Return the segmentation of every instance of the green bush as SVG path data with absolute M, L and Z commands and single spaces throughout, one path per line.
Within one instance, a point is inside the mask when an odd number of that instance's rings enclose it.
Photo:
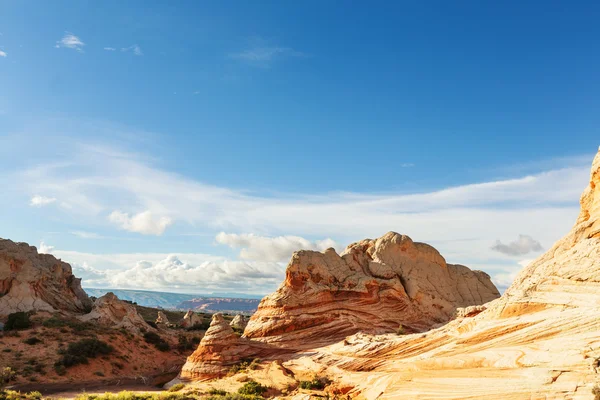
M 8 367 L 3 367 L 5 368 L 0 369 L 0 388 L 2 388 L 7 384 L 10 382 L 15 379 L 16 374 L 14 370 L 12 368 Z
M 323 390 L 326 386 L 330 384 L 331 382 L 328 378 L 320 377 L 316 377 L 309 381 L 300 381 L 299 385 L 301 389 L 314 390 Z
M 112 353 L 114 349 L 106 343 L 96 338 L 86 338 L 74 343 L 70 343 L 66 349 L 59 350 L 59 354 L 63 354 L 61 358 L 55 365 L 61 365 L 65 367 L 68 367 L 79 364 L 88 364 L 88 358 L 94 358 L 99 355 L 103 354 L 104 355 Z
M 402 335 L 406 334 L 406 331 L 402 324 L 400 324 L 396 332 L 397 335 Z
M 261 395 L 267 391 L 268 387 L 262 385 L 255 381 L 251 380 L 251 381 L 246 382 L 243 386 L 238 389 L 238 393 L 244 395 Z
M 149 332 L 145 332 L 143 336 L 145 341 L 154 345 L 159 351 L 163 351 L 164 352 L 170 350 L 170 346 L 161 336 L 154 332 L 148 331 Z
M 0 390 L 0 400 L 41 400 L 42 396 L 41 393 L 36 391 L 28 393 L 22 393 L 17 391 L 7 390 L 4 391 Z
M 228 392 L 224 390 L 212 388 L 208 391 L 208 394 L 213 395 L 215 395 L 224 396 L 228 394 Z
M 28 314 L 24 312 L 15 312 L 17 313 L 12 313 L 8 315 L 8 319 L 4 326 L 4 331 L 27 329 L 31 327 L 31 323 Z

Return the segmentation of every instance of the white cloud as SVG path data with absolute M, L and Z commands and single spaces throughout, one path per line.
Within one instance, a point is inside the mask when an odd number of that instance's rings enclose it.
M 232 292 L 262 294 L 271 292 L 280 284 L 285 275 L 285 267 L 280 263 L 235 261 L 204 254 L 186 253 L 177 254 L 157 253 L 113 254 L 99 254 L 54 250 L 53 254 L 72 265 L 74 274 L 82 279 L 82 286 L 89 287 L 177 291 L 191 293 Z
M 259 37 L 250 38 L 248 48 L 241 51 L 228 54 L 229 58 L 237 60 L 253 66 L 262 67 L 269 67 L 277 58 L 292 57 L 308 57 L 308 55 L 302 52 L 296 50 L 290 47 L 283 46 L 271 45 L 263 39 Z
M 113 223 L 117 225 L 122 229 L 133 232 L 149 235 L 162 235 L 167 227 L 173 222 L 170 217 L 161 217 L 155 218 L 150 210 L 147 211 L 141 212 L 130 217 L 129 214 L 118 211 L 113 211 L 109 216 L 109 220 Z
M 42 241 L 40 244 L 38 251 L 38 253 L 43 254 L 52 254 L 55 248 L 54 246 L 47 245 Z
M 116 48 L 110 47 L 104 47 L 103 49 L 106 51 L 116 51 Z
M 415 166 L 415 164 L 411 163 L 402 163 L 400 166 L 403 168 L 411 168 Z
M 288 261 L 294 251 L 305 249 L 306 250 L 317 250 L 322 251 L 330 247 L 336 247 L 337 245 L 332 239 L 328 238 L 323 240 L 312 242 L 304 238 L 296 236 L 286 236 L 270 237 L 260 236 L 253 234 L 229 234 L 221 231 L 215 238 L 218 243 L 226 245 L 234 249 L 241 248 L 239 257 L 246 260 L 269 261 Z
M 66 48 L 74 49 L 82 53 L 85 44 L 79 37 L 69 32 L 65 32 L 65 34 L 61 40 L 57 41 L 55 47 L 60 49 L 61 47 Z
M 22 170 L 7 170 L 2 173 L 6 185 L 19 193 L 39 193 L 69 202 L 70 209 L 60 207 L 61 219 L 68 223 L 78 223 L 81 230 L 96 230 L 106 228 L 108 215 L 116 209 L 112 223 L 130 231 L 160 234 L 168 227 L 176 234 L 186 233 L 186 229 L 213 237 L 219 232 L 245 232 L 268 238 L 291 236 L 303 238 L 330 238 L 339 243 L 345 244 L 367 237 L 377 237 L 391 230 L 407 234 L 414 240 L 430 243 L 438 249 L 447 261 L 485 270 L 492 275 L 519 269 L 512 257 L 492 250 L 490 246 L 499 238 L 517 238 L 523 231 L 545 246 L 551 245 L 570 229 L 579 211 L 578 198 L 589 180 L 589 161 L 564 163 L 547 170 L 519 177 L 444 188 L 418 193 L 288 193 L 264 195 L 246 190 L 236 190 L 204 183 L 155 166 L 156 159 L 112 148 L 65 142 L 60 150 L 71 155 L 68 162 L 33 165 Z M 245 257 L 259 257 L 261 246 L 243 247 Z M 137 223 L 135 211 L 151 212 L 150 217 L 140 218 L 148 223 Z M 274 259 L 270 249 L 263 258 Z M 11 204 L 0 198 L 6 208 Z
M 57 199 L 52 197 L 47 197 L 38 195 L 34 195 L 30 200 L 29 205 L 33 207 L 41 207 L 54 203 Z
M 502 243 L 499 239 L 492 247 L 492 250 L 511 256 L 519 256 L 527 254 L 531 252 L 538 252 L 544 250 L 540 242 L 527 235 L 519 235 L 517 240 L 511 242 L 507 244 Z
M 123 52 L 127 52 L 131 51 L 134 55 L 138 56 L 142 56 L 143 54 L 143 53 L 140 47 L 136 44 L 133 45 L 128 47 L 121 48 L 122 53 Z
M 0 51 L 0 57 L 7 57 L 7 53 L 1 50 Z
M 85 239 L 100 239 L 104 237 L 94 232 L 78 231 L 71 231 L 70 233 L 75 236 Z

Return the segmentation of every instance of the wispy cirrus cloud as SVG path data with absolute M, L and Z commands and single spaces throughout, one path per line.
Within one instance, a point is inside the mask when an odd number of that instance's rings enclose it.
M 103 50 L 108 51 L 116 51 L 116 48 L 112 47 L 104 47 Z
M 56 42 L 55 47 L 58 48 L 66 48 L 73 49 L 80 52 L 83 52 L 83 48 L 85 44 L 79 37 L 69 32 L 65 32 L 65 35 L 60 40 Z
M 430 243 L 451 263 L 459 263 L 485 271 L 503 281 L 520 267 L 512 254 L 495 250 L 490 247 L 498 238 L 514 238 L 523 232 L 546 246 L 553 243 L 569 230 L 579 211 L 578 199 L 589 178 L 589 159 L 579 158 L 530 174 L 513 178 L 448 187 L 419 193 L 390 193 L 368 194 L 357 192 L 303 193 L 269 195 L 208 184 L 170 171 L 158 165 L 154 157 L 113 147 L 66 140 L 60 150 L 69 155 L 69 162 L 48 162 L 3 172 L 4 184 L 14 191 L 31 196 L 41 192 L 46 197 L 67 201 L 71 207 L 59 207 L 62 221 L 71 221 L 69 229 L 88 230 L 116 228 L 126 232 L 159 235 L 167 231 L 174 234 L 186 234 L 186 227 L 212 238 L 222 232 L 227 232 L 217 241 L 239 251 L 236 257 L 247 263 L 269 260 L 285 260 L 285 253 L 299 246 L 317 248 L 317 239 L 330 238 L 337 243 L 345 244 L 368 237 L 375 238 L 391 230 L 410 235 L 415 240 Z M 530 246 L 526 257 L 534 257 L 542 251 L 542 246 Z M 274 238 L 285 237 L 281 246 Z
M 308 54 L 297 50 L 288 46 L 272 45 L 262 38 L 254 37 L 249 40 L 249 44 L 245 49 L 235 52 L 229 53 L 228 57 L 252 66 L 264 68 L 270 67 L 276 60 L 286 58 L 304 58 L 309 56 Z
M 130 52 L 137 56 L 142 56 L 143 54 L 143 52 L 139 45 L 135 44 L 128 47 L 121 48 L 121 51 L 124 52 Z

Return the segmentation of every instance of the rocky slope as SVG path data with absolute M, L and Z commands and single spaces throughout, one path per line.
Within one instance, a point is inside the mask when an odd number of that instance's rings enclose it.
M 360 331 L 374 333 L 395 332 L 401 324 L 406 332 L 419 332 L 449 321 L 457 307 L 482 304 L 499 297 L 499 293 L 486 273 L 479 271 L 473 271 L 462 265 L 447 264 L 439 252 L 429 245 L 412 241 L 408 236 L 390 232 L 375 240 L 368 239 L 352 244 L 339 256 L 332 248 L 324 252 L 300 251 L 295 253 L 287 268 L 285 281 L 276 292 L 263 299 L 244 332 L 245 337 L 287 347 L 324 344 Z
M 48 254 L 39 254 L 36 248 L 25 243 L 17 243 L 4 239 L 0 239 L 0 318 L 14 312 L 35 310 L 44 311 L 64 311 L 76 313 L 88 312 L 93 304 L 81 287 L 80 280 L 73 275 L 70 265 L 59 260 Z

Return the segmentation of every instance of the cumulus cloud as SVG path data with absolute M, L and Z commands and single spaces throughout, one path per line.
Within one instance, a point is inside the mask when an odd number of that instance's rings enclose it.
M 156 235 L 158 236 L 163 234 L 165 230 L 172 222 L 171 218 L 167 217 L 154 217 L 151 211 L 148 210 L 131 216 L 126 213 L 118 211 L 113 211 L 109 216 L 109 220 L 120 227 L 120 228 L 131 232 L 135 232 L 147 235 Z
M 55 248 L 56 247 L 52 246 L 46 244 L 42 241 L 38 249 L 38 253 L 43 254 L 52 254 Z
M 540 242 L 527 235 L 519 235 L 517 240 L 511 242 L 507 244 L 502 243 L 499 239 L 492 247 L 492 250 L 499 252 L 506 255 L 513 256 L 519 256 L 527 254 L 531 252 L 540 251 L 544 250 Z
M 223 244 L 235 249 L 242 248 L 239 254 L 240 258 L 248 260 L 269 261 L 287 261 L 291 256 L 294 251 L 305 249 L 306 250 L 317 250 L 322 251 L 330 247 L 335 247 L 338 245 L 330 238 L 313 242 L 298 236 L 286 236 L 270 237 L 260 236 L 253 234 L 236 234 L 221 232 L 214 237 L 218 243 Z
M 133 45 L 128 47 L 121 48 L 121 51 L 124 52 L 131 52 L 135 55 L 138 56 L 142 56 L 143 54 L 143 53 L 140 47 L 136 44 Z
M 83 53 L 83 47 L 85 44 L 79 37 L 69 32 L 65 32 L 65 34 L 61 40 L 57 41 L 55 47 L 58 48 L 67 48 L 76 50 Z
M 47 197 L 38 195 L 34 195 L 30 200 L 29 204 L 33 207 L 41 207 L 54 203 L 57 199 L 52 197 Z
M 285 274 L 283 264 L 269 262 L 232 261 L 225 258 L 202 254 L 187 253 L 177 254 L 153 253 L 119 254 L 97 254 L 55 250 L 53 254 L 71 264 L 75 275 L 82 278 L 82 286 L 87 287 L 180 291 L 191 293 L 233 292 L 263 294 L 271 292 L 281 283 Z
M 7 53 L 1 50 L 0 51 L 0 57 L 7 57 Z

